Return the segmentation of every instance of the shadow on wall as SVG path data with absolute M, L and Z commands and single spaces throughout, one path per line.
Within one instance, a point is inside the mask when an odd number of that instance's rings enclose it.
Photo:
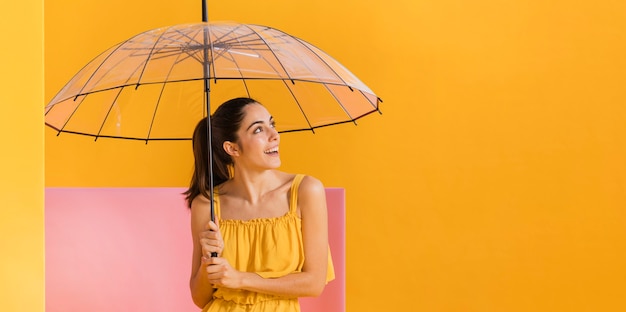
M 95 312 L 116 311 L 199 311 L 191 299 L 188 286 L 192 249 L 189 214 L 182 195 L 183 188 L 47 188 L 45 196 L 46 268 L 46 312 L 89 311 Z M 345 311 L 345 193 L 343 189 L 329 188 L 327 192 L 330 244 L 337 279 L 328 284 L 321 297 L 301 299 L 302 311 Z

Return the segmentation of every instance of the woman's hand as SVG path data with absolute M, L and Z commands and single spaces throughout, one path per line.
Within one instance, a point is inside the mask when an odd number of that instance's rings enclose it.
M 217 253 L 218 257 L 220 257 L 223 251 L 224 246 L 224 242 L 220 233 L 218 225 L 212 221 L 209 221 L 206 226 L 204 231 L 200 232 L 199 237 L 199 242 L 201 246 L 202 250 L 202 258 L 211 258 L 211 253 Z
M 209 282 L 215 286 L 224 287 L 234 289 L 240 289 L 243 284 L 243 280 L 245 273 L 235 270 L 225 258 L 217 257 L 203 257 L 202 261 L 206 266 L 206 270 Z

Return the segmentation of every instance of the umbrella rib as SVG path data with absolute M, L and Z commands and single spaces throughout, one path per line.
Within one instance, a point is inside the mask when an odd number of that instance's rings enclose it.
M 271 51 L 269 47 L 266 42 L 261 39 L 259 34 L 255 32 L 252 32 L 245 36 L 247 37 L 255 35 L 256 37 L 251 37 L 245 41 L 241 41 L 238 36 L 230 40 L 230 41 L 239 43 L 237 46 L 253 51 L 258 51 L 262 50 Z M 280 72 L 272 64 L 263 54 L 259 54 L 259 57 L 273 70 L 277 77 L 280 77 Z M 284 78 L 244 78 L 250 80 L 284 80 Z M 237 66 L 237 68 L 243 80 L 244 76 L 239 67 L 236 61 L 236 57 L 232 56 L 232 53 L 228 52 L 231 54 L 231 59 Z M 250 97 L 250 93 L 246 82 L 244 80 L 244 87 L 246 88 L 246 92 Z M 267 49 L 262 49 L 254 48 L 253 45 L 257 45 L 261 47 L 267 47 Z M 220 78 L 223 79 L 239 79 L 237 78 Z M 226 53 L 226 50 L 230 51 L 230 49 L 224 49 Z M 258 43 L 260 39 L 262 43 Z M 231 44 L 229 47 L 235 46 Z M 292 79 L 292 83 L 296 80 Z M 253 43 L 248 45 L 248 42 Z M 277 60 L 275 53 L 274 55 Z M 232 33 L 233 31 L 228 32 Z
M 235 64 L 241 77 L 241 80 L 244 87 L 246 91 L 247 97 L 251 97 L 248 86 L 246 80 L 246 79 L 240 69 L 240 67 L 236 59 L 234 57 L 232 61 L 235 63 Z M 217 81 L 216 79 L 215 81 Z
M 250 91 L 247 84 L 246 79 L 243 74 L 239 65 L 236 58 L 235 57 L 231 55 L 233 63 L 235 63 L 235 65 L 241 77 L 241 80 L 246 91 L 247 97 L 251 97 Z M 239 37 L 235 36 L 236 37 L 231 40 L 235 41 L 241 46 L 248 48 L 247 44 L 242 42 Z M 258 41 L 253 38 L 250 39 L 251 42 L 255 42 Z M 252 34 L 248 35 L 252 37 Z M 263 58 L 266 62 L 265 58 Z M 271 65 L 270 63 L 270 67 L 272 67 Z
M 82 97 L 80 101 L 65 122 L 61 128 L 62 131 L 67 125 L 84 101 L 88 95 L 99 92 L 98 91 L 85 93 L 84 94 L 79 91 L 80 92 L 76 94 L 68 97 L 56 103 L 58 103 L 67 100 L 68 100 L 72 97 L 75 99 L 72 101 L 76 101 L 81 95 Z M 124 85 L 115 87 L 102 90 L 102 91 L 113 90 L 117 88 L 119 88 L 123 89 L 126 84 Z M 100 69 L 102 64 L 104 60 L 93 73 L 90 78 L 91 80 L 99 68 Z M 127 41 L 120 44 L 116 47 L 115 52 L 118 49 L 127 42 L 130 40 L 127 40 Z M 105 75 L 101 75 L 100 79 L 104 79 Z M 49 111 L 48 112 L 55 106 L 53 104 Z M 105 61 L 109 58 L 110 54 L 109 55 L 105 60 Z M 127 81 L 130 80 L 131 75 Z M 136 67 L 135 71 L 138 69 Z M 82 89 L 80 90 L 84 89 L 84 85 Z M 111 67 L 114 68 L 115 66 Z M 112 53 L 115 51 L 111 52 Z M 87 84 L 86 82 L 85 85 Z M 46 114 L 47 116 L 47 111 Z
M 320 82 L 331 96 L 335 99 L 336 103 L 340 106 L 349 119 L 354 120 L 350 113 L 342 102 L 338 98 L 334 92 L 330 89 L 326 83 Z M 329 65 L 312 50 L 305 44 L 304 44 L 296 38 L 287 34 L 284 36 L 289 37 L 297 42 L 302 46 L 303 46 L 322 61 L 324 65 L 332 71 L 335 75 L 339 76 Z M 309 72 L 314 73 L 318 80 L 318 81 L 322 81 L 321 78 L 316 71 L 312 70 L 312 68 L 306 63 L 302 63 L 308 70 Z M 345 81 L 339 77 L 342 81 L 345 85 Z
M 297 98 L 293 92 L 293 91 L 289 86 L 285 79 L 280 79 L 284 83 L 300 110 L 304 118 L 311 129 L 314 133 L 314 131 L 310 122 Z M 252 31 L 265 45 L 272 54 L 278 61 L 278 57 L 269 45 L 258 32 L 253 29 L 247 25 L 245 25 L 248 29 Z M 275 71 L 278 76 L 279 72 L 274 67 L 265 57 L 261 56 L 264 61 Z M 295 84 L 294 79 L 291 78 L 289 74 L 280 61 L 277 63 L 279 63 L 288 77 L 291 82 Z M 244 86 L 246 87 L 246 91 L 249 95 L 249 91 L 245 82 L 244 78 Z M 242 77 L 243 77 L 243 73 L 239 71 Z M 257 40 L 252 40 L 253 43 Z M 270 80 L 268 79 L 260 79 L 263 80 Z M 241 40 L 237 42 L 242 43 Z M 237 68 L 241 68 L 238 65 Z M 246 47 L 248 46 L 244 44 Z M 233 56 L 233 60 L 235 59 Z
M 262 37 L 260 33 L 259 33 L 247 24 L 243 24 L 258 36 L 268 48 L 269 50 L 276 59 L 279 60 L 274 50 L 273 49 L 266 40 Z M 281 66 L 288 78 L 293 84 L 294 82 L 294 81 L 289 73 L 281 62 L 279 61 L 279 65 Z M 267 29 L 271 29 L 268 26 Z
M 65 133 L 81 135 L 86 136 L 95 137 L 96 139 L 101 138 L 125 139 L 130 140 L 142 141 L 146 141 L 146 138 L 126 137 L 122 136 L 102 135 L 97 135 L 90 133 L 74 131 L 66 130 L 60 130 L 50 124 L 46 123 L 46 125 L 55 130 Z M 185 138 L 167 137 L 165 138 L 153 138 L 149 141 L 189 141 L 193 138 Z
M 135 83 L 124 83 L 126 84 L 119 85 L 112 87 L 106 88 L 99 90 L 95 90 L 84 93 L 80 93 L 73 95 L 67 97 L 58 101 L 59 102 L 75 97 L 86 96 L 92 94 L 123 88 L 136 85 Z M 282 81 L 290 79 L 281 78 L 249 77 L 245 80 L 263 80 L 267 81 L 274 80 L 280 80 Z M 178 80 L 166 81 L 169 83 L 180 83 L 190 81 L 195 81 L 202 80 L 205 78 L 191 78 L 187 79 L 182 79 Z M 307 79 L 303 79 L 293 78 L 293 82 L 303 82 L 314 83 L 318 84 L 322 82 Z M 237 80 L 241 78 L 236 77 L 223 77 L 217 79 L 222 80 Z M 155 82 L 150 82 L 144 83 L 141 85 L 147 85 L 160 84 L 164 81 L 157 81 Z M 346 86 L 339 83 L 334 83 L 326 82 L 327 85 Z
M 165 82 L 163 82 L 163 84 L 159 94 L 151 120 L 147 135 L 146 136 L 146 145 L 150 138 L 151 132 L 156 118 L 156 114 L 159 108 L 159 107 L 162 97 L 165 87 L 167 83 Z
M 314 51 L 310 48 L 311 44 L 306 41 L 287 34 L 289 36 L 301 43 L 304 46 L 314 55 L 319 58 L 319 60 L 325 64 L 350 90 L 350 91 L 354 92 L 354 89 L 349 85 L 347 83 L 329 64 Z M 349 118 L 351 118 L 354 123 L 359 118 L 353 118 L 344 105 L 340 102 L 332 91 L 325 85 L 325 86 L 329 92 L 330 92 L 337 102 L 342 108 Z M 371 102 L 368 97 L 363 94 L 363 91 L 357 88 L 363 97 L 365 97 L 367 101 L 371 104 L 373 108 L 379 111 L 378 105 Z
M 163 93 L 167 83 L 167 79 L 171 74 L 174 68 L 174 66 L 178 61 L 178 60 L 182 54 L 179 54 L 176 60 L 170 68 L 167 75 L 160 92 L 157 100 L 153 114 L 148 131 L 146 138 L 146 145 L 150 137 L 151 133 L 156 117 L 157 112 L 160 106 L 161 101 Z
M 189 57 L 193 58 L 195 60 L 199 63 L 203 64 L 203 57 L 197 57 L 198 52 L 203 50 L 206 44 L 199 41 L 195 39 L 195 34 L 196 36 L 202 29 L 198 29 L 194 35 L 190 35 L 179 30 L 174 30 L 180 34 L 182 38 L 187 38 L 192 42 L 196 43 L 196 47 L 199 47 L 203 49 L 193 48 L 188 48 L 186 49 L 181 46 L 180 50 L 181 49 L 189 56 L 179 61 L 181 62 L 185 60 Z M 187 47 L 192 46 L 189 44 L 187 44 Z M 173 53 L 175 54 L 178 52 L 174 51 Z M 175 39 L 171 41 L 176 42 Z M 184 43 L 186 41 L 180 41 Z
M 289 36 L 299 42 L 306 48 L 322 62 L 336 75 L 338 79 L 340 79 L 344 84 L 352 89 L 348 84 L 323 58 L 310 48 L 310 46 L 314 46 L 313 45 L 301 39 L 288 34 L 285 35 Z
M 126 137 L 122 136 L 102 135 L 95 135 L 90 133 L 80 132 L 68 130 L 62 130 L 46 122 L 46 126 L 47 126 L 61 133 L 75 134 L 79 135 L 95 137 L 100 138 L 104 138 L 123 139 L 141 141 L 146 141 L 146 138 Z M 288 133 L 304 131 L 313 131 L 311 130 L 342 124 L 352 122 L 351 120 L 347 120 L 313 127 L 309 128 L 302 128 L 287 130 L 277 131 L 280 133 Z M 188 141 L 193 139 L 191 138 L 179 138 L 173 137 L 167 138 L 150 138 L 149 141 Z M 376 112 L 376 110 L 372 110 L 354 119 L 357 120 L 370 114 Z
M 348 117 L 350 119 L 356 124 L 355 120 L 342 102 L 338 99 L 336 95 L 328 86 L 329 85 L 324 84 L 324 86 L 326 89 L 340 106 L 344 112 Z
M 97 134 L 95 136 L 96 141 L 100 135 L 101 132 L 104 127 L 104 125 L 109 116 L 111 111 L 115 105 L 116 102 L 119 97 L 119 96 L 124 89 L 125 88 L 120 88 L 116 95 L 114 100 L 113 100 L 111 105 L 110 105 L 108 110 L 101 124 Z
M 236 46 L 244 47 L 248 49 L 253 51 L 262 49 L 258 49 L 252 48 L 253 45 L 246 43 L 249 42 L 256 43 L 259 47 L 263 47 L 267 45 L 262 43 L 258 43 L 258 38 L 255 38 L 254 35 L 258 36 L 258 34 L 251 32 L 245 35 L 244 37 L 249 38 L 245 40 L 241 40 L 242 36 L 236 36 L 236 35 L 231 38 L 228 37 L 235 32 L 235 30 L 243 28 L 244 27 L 238 26 L 235 28 L 231 29 L 223 34 L 218 38 L 216 38 L 216 44 L 222 44 L 230 48 Z M 230 42 L 235 42 L 240 45 L 235 45 Z M 227 40 L 221 40 L 225 38 Z
M 301 39 L 288 34 L 285 35 L 289 36 L 299 42 L 306 48 L 330 69 L 343 83 L 346 86 L 353 92 L 355 90 L 328 64 L 328 63 L 315 52 L 310 46 L 314 46 L 313 45 L 304 40 Z M 334 94 L 329 90 L 335 99 L 350 118 L 352 118 L 342 103 L 338 101 Z M 360 92 L 375 109 L 379 110 L 378 106 L 370 101 L 363 93 L 363 91 L 357 88 Z M 354 122 L 357 119 L 353 119 Z
M 347 86 L 348 86 L 352 92 L 354 90 L 349 86 L 347 84 L 329 64 L 307 45 L 297 38 L 288 34 L 281 32 L 282 33 L 299 43 L 307 49 L 314 55 L 323 63 Z M 326 89 L 340 106 L 344 112 L 350 120 L 355 121 L 351 115 L 343 104 L 326 84 L 322 83 Z M 289 90 L 300 110 L 307 123 L 314 133 L 314 128 L 311 124 L 302 107 L 292 90 L 284 80 L 285 85 Z M 266 44 L 274 56 L 278 59 L 278 58 L 272 49 L 266 41 L 262 38 L 260 34 L 248 26 L 252 30 L 256 32 L 259 36 Z M 280 61 L 279 63 L 285 71 L 288 76 L 290 76 Z M 305 63 L 304 65 L 308 68 L 310 72 L 315 72 Z M 292 83 L 296 83 L 293 78 L 289 77 Z M 277 31 L 277 30 L 270 27 L 266 27 L 265 29 L 271 29 Z M 315 75 L 319 78 L 317 74 Z
M 149 49 L 149 52 L 145 60 L 143 68 L 142 68 L 139 76 L 136 83 L 137 87 L 139 87 L 141 79 L 142 79 L 148 64 L 155 50 L 155 48 L 165 33 L 172 27 L 168 27 L 165 31 L 162 32 L 154 42 L 152 49 Z
M 123 46 L 130 41 L 138 36 L 132 38 L 121 43 L 116 46 L 115 50 L 109 53 L 109 54 L 100 64 L 93 72 L 87 82 L 83 86 L 80 91 L 68 97 L 57 102 L 57 103 L 68 99 L 72 97 L 76 100 L 80 96 L 84 96 L 101 91 L 105 91 L 127 86 L 127 84 L 120 86 L 119 85 L 114 87 L 102 89 L 102 90 L 91 91 L 83 93 L 84 88 L 94 77 L 97 72 L 102 68 L 102 64 L 109 59 L 109 58 L 115 51 L 120 50 L 127 49 Z M 112 66 L 100 76 L 99 80 L 95 82 L 96 86 L 102 79 L 104 79 L 108 73 L 117 68 L 117 67 L 124 59 L 120 59 L 117 63 Z M 141 65 L 141 64 L 134 69 L 133 73 L 137 71 Z M 132 73 L 127 80 L 127 83 L 132 75 Z M 96 56 L 92 61 L 98 58 Z M 132 53 L 131 56 L 135 56 Z M 86 65 L 83 69 L 87 66 Z
M 85 69 L 89 66 L 89 64 L 103 55 L 111 48 L 110 48 L 99 54 L 81 68 L 69 81 L 69 84 L 75 78 Z M 89 79 L 81 88 L 78 93 L 79 95 L 84 88 L 84 87 L 89 81 Z M 62 88 L 55 96 L 53 99 L 57 97 L 63 90 Z M 118 49 L 119 47 L 123 42 L 122 43 L 118 43 L 118 45 L 116 46 L 114 51 Z M 69 97 L 62 100 L 58 101 L 57 102 L 57 103 L 65 100 L 69 98 Z M 91 74 L 90 79 L 94 75 L 95 71 Z M 108 55 L 104 60 L 108 59 Z
M 235 42 L 241 43 L 240 36 L 234 36 L 233 38 L 229 38 L 229 35 L 234 33 L 236 29 L 244 28 L 238 25 L 234 28 L 228 30 L 227 32 L 223 33 L 221 37 L 217 38 L 219 43 L 220 42 L 225 44 L 229 44 L 230 41 Z M 246 35 L 243 37 L 247 37 L 251 38 L 247 40 L 253 41 L 257 40 L 253 37 L 254 33 L 250 33 Z M 227 40 L 220 40 L 224 38 L 227 38 Z
M 210 38 L 206 38 L 211 42 L 211 48 L 212 54 L 215 49 L 215 45 L 219 45 L 219 44 L 223 43 L 227 45 L 227 41 L 221 41 L 221 39 L 227 37 L 227 35 L 234 32 L 234 30 L 230 30 L 228 33 L 224 34 L 214 40 L 210 40 Z M 186 34 L 178 31 L 182 36 L 187 38 L 197 43 L 198 47 L 204 48 L 206 44 L 195 40 L 193 36 L 189 36 Z M 194 53 L 187 53 L 192 57 L 200 63 L 203 63 L 203 57 L 197 57 L 196 55 L 200 51 L 204 51 L 196 48 Z M 215 59 L 221 57 L 225 57 L 227 51 L 223 51 L 225 52 L 218 53 L 216 58 L 213 54 L 211 55 L 212 63 L 210 64 L 215 64 Z M 211 33 L 215 33 L 213 29 L 210 29 Z M 216 76 L 215 69 L 214 71 L 214 77 Z M 221 50 L 226 50 L 225 48 Z
M 256 49 L 252 49 L 250 45 L 245 44 L 238 36 L 234 35 L 233 38 L 229 38 L 230 35 L 235 33 L 235 30 L 241 28 L 239 25 L 235 28 L 231 29 L 217 37 L 212 47 L 212 50 L 218 49 L 223 52 L 218 53 L 218 57 L 224 57 L 233 62 L 235 62 L 235 58 L 230 51 L 231 48 L 237 46 L 246 48 L 253 51 Z M 248 41 L 253 42 L 259 41 L 254 38 L 250 38 Z M 246 37 L 254 35 L 253 33 L 249 33 Z M 240 45 L 235 45 L 230 42 L 235 42 Z M 227 52 L 231 56 L 227 58 Z
M 166 47 L 155 49 L 157 52 L 152 55 L 159 55 L 159 57 L 150 56 L 154 60 L 170 57 L 173 55 L 180 55 L 180 51 L 184 52 L 188 56 L 184 58 L 177 57 L 178 61 L 175 63 L 179 63 L 189 58 L 193 58 L 195 60 L 199 63 L 203 63 L 203 58 L 197 56 L 198 52 L 203 51 L 205 44 L 200 42 L 195 39 L 195 35 L 191 35 L 178 29 L 174 29 L 171 31 L 180 35 L 178 38 L 174 38 L 166 37 L 168 41 L 173 43 L 173 46 Z M 180 40 L 180 38 L 185 38 L 189 40 L 189 41 Z M 196 35 L 202 29 L 198 29 L 195 33 Z M 189 79 L 183 81 L 193 80 L 195 79 Z M 195 43 L 195 46 L 189 43 Z M 182 45 L 182 43 L 186 43 L 186 45 Z M 161 83 L 160 81 L 155 83 Z M 171 27 L 167 29 L 174 28 Z
M 60 130 L 59 128 L 59 132 L 63 132 L 64 128 L 66 127 L 69 122 L 69 121 L 74 115 L 86 97 L 86 95 L 81 98 L 79 103 L 76 106 L 72 112 L 66 120 L 61 128 Z M 45 115 L 51 111 L 54 107 L 56 105 L 52 105 Z M 72 96 L 74 97 L 73 101 L 75 102 L 78 98 L 80 96 L 76 95 L 78 96 Z M 67 98 L 67 99 L 57 102 L 58 103 L 62 102 L 63 101 L 68 100 L 71 98 Z
M 315 133 L 314 128 L 311 124 L 309 119 L 305 113 L 299 101 L 295 95 L 293 91 L 285 79 L 282 80 L 285 85 L 285 86 L 289 91 L 291 95 L 301 112 L 305 120 L 309 126 L 310 130 L 314 133 Z
M 103 120 L 96 136 L 96 141 L 99 136 L 109 116 L 111 111 L 116 104 L 117 100 L 122 92 L 126 86 L 135 85 L 133 84 L 129 84 L 129 82 L 133 75 L 129 75 L 129 76 L 124 84 L 124 86 L 120 88 L 117 89 L 119 89 L 116 95 L 114 100 L 112 101 L 106 114 Z M 137 71 L 138 70 L 140 66 L 139 66 L 134 69 L 133 73 Z
M 95 90 L 84 93 L 79 93 L 67 97 L 58 101 L 59 102 L 74 97 L 84 96 L 97 93 L 102 92 L 123 88 L 136 85 L 135 83 L 124 83 L 126 84 L 119 85 L 98 90 Z M 253 77 L 248 77 L 247 80 L 263 80 L 267 81 L 274 80 L 289 80 L 291 79 L 279 78 Z M 203 80 L 205 78 L 188 78 L 190 79 L 185 79 L 166 81 L 169 83 L 180 83 L 184 82 L 191 81 Z M 304 82 L 320 84 L 322 82 L 307 79 L 303 79 L 293 78 L 293 82 Z M 241 78 L 235 77 L 216 77 L 220 80 L 236 80 Z M 143 85 L 161 84 L 165 81 L 156 81 L 154 82 L 148 82 L 141 84 Z M 322 84 L 341 86 L 347 86 L 343 84 L 327 82 Z
M 382 113 L 379 108 L 378 101 L 382 102 L 382 99 L 378 98 L 380 97 L 375 97 L 377 98 L 377 102 L 376 103 L 372 103 L 372 102 L 365 94 L 362 90 L 359 90 L 359 91 L 363 97 L 367 99 L 367 101 L 371 104 L 374 109 L 380 113 Z
M 363 116 L 361 116 L 354 118 L 350 112 L 347 109 L 344 104 L 340 101 L 339 100 L 334 92 L 329 88 L 327 84 L 324 84 L 324 85 L 328 92 L 332 95 L 335 100 L 339 105 L 350 120 L 352 122 L 356 124 L 356 120 L 362 117 Z M 363 91 L 359 89 L 357 89 L 362 96 L 373 108 L 374 110 L 369 112 L 368 114 L 374 111 L 379 111 L 377 112 L 381 113 L 379 108 L 377 104 L 372 103 L 369 98 L 365 95 Z M 350 88 L 351 92 L 354 92 L 353 88 L 348 87 Z
M 321 126 L 316 126 L 309 128 L 301 128 L 289 130 L 284 130 L 278 132 L 280 133 L 287 133 L 305 131 L 313 131 L 314 133 L 314 129 L 317 129 L 332 126 L 341 124 L 354 122 L 354 121 L 366 116 L 377 111 L 378 110 L 372 110 L 355 118 L 354 120 L 350 120 L 340 121 L 332 123 L 320 125 Z
M 96 84 L 100 83 L 110 72 L 117 68 L 120 68 L 118 67 L 124 60 L 125 59 L 120 59 L 119 61 L 112 66 L 111 66 L 109 70 L 105 71 L 100 77 Z M 128 76 L 128 78 L 123 86 L 126 86 L 133 85 L 128 83 L 133 76 L 141 67 L 143 62 L 147 62 L 147 60 L 146 60 L 136 66 Z M 137 56 L 135 55 L 137 54 L 129 54 L 128 58 Z M 115 89 L 113 88 L 109 88 L 108 90 Z M 95 93 L 93 92 L 88 92 L 91 93 Z
M 181 47 L 174 50 L 167 55 L 162 57 L 168 57 L 178 54 L 177 59 L 173 66 L 186 60 L 191 58 L 198 62 L 198 63 L 202 63 L 202 59 L 197 56 L 198 52 L 198 49 L 185 49 Z M 186 33 L 181 32 L 180 30 L 176 30 L 182 37 L 187 38 L 195 42 L 200 46 L 204 46 L 195 40 L 194 36 L 190 36 Z M 177 52 L 181 50 L 184 51 L 186 56 L 184 58 L 180 58 L 180 53 Z M 195 79 L 186 79 L 185 81 L 190 81 Z M 196 33 L 200 31 L 198 30 Z
M 78 94 L 82 93 L 85 87 L 91 80 L 94 76 L 95 74 L 103 65 L 121 46 L 138 36 L 133 36 L 135 37 L 132 37 L 127 40 L 123 41 L 116 46 L 115 47 L 105 58 L 97 67 L 92 73 L 85 83 L 81 88 Z M 94 58 L 92 61 L 95 60 Z
M 94 92 L 90 92 L 82 94 L 80 92 L 74 95 L 68 97 L 57 102 L 58 103 L 63 101 L 68 100 L 73 97 L 73 101 L 76 101 L 81 95 L 82 97 L 80 101 L 64 123 L 60 130 L 62 130 L 66 127 L 69 122 L 81 105 L 88 95 L 99 92 L 100 91 L 96 91 Z M 116 87 L 110 88 L 102 90 L 102 91 L 113 90 L 117 88 L 121 88 L 118 86 Z M 54 108 L 54 103 L 46 113 L 45 115 L 53 108 Z M 94 75 L 97 70 L 96 70 L 89 79 L 93 78 Z M 104 79 L 104 75 L 103 74 L 100 79 Z M 124 85 L 120 87 L 124 89 Z M 120 44 L 119 48 L 123 44 Z M 135 71 L 137 70 L 136 68 Z

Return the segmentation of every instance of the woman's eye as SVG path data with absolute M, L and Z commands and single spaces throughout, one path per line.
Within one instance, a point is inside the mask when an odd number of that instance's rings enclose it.
M 262 131 L 262 128 L 260 127 L 258 127 L 254 129 L 253 133 L 256 133 L 254 134 L 259 133 Z
M 276 127 L 276 123 L 272 121 L 270 124 L 271 127 L 274 128 Z

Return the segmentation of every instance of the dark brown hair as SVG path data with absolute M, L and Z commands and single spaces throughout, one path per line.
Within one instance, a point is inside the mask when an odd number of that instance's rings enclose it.
M 213 173 L 214 187 L 226 181 L 230 178 L 229 167 L 233 162 L 231 157 L 226 152 L 223 147 L 224 142 L 229 141 L 234 143 L 238 142 L 237 132 L 245 115 L 243 110 L 247 105 L 258 102 L 250 98 L 235 98 L 225 102 L 217 108 L 211 117 L 212 144 L 211 148 L 213 155 Z M 189 188 L 184 194 L 189 208 L 194 198 L 200 194 L 210 199 L 209 190 L 210 186 L 208 164 L 209 162 L 207 144 L 207 119 L 205 116 L 197 125 L 193 134 L 192 143 L 195 167 Z

